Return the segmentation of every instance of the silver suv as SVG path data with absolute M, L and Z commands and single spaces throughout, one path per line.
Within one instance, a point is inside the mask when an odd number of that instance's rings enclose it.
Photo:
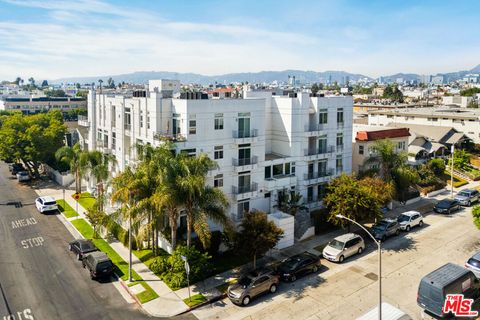
M 480 200 L 480 192 L 474 189 L 463 189 L 465 190 L 461 190 L 455 197 L 455 201 L 456 200 L 462 205 L 467 206 L 471 206 L 472 203 L 477 202 Z
M 349 233 L 337 237 L 333 240 L 329 242 L 323 250 L 323 257 L 328 260 L 343 263 L 344 259 L 356 254 L 360 254 L 364 251 L 365 247 L 364 241 L 362 237 L 354 233 Z
M 237 283 L 230 285 L 227 290 L 227 295 L 232 302 L 236 304 L 245 306 L 249 304 L 254 297 L 266 292 L 275 293 L 277 290 L 279 282 L 279 275 L 275 274 L 273 270 L 269 269 L 258 269 L 250 272 L 240 277 Z
M 375 239 L 379 240 L 383 242 L 385 241 L 387 237 L 394 235 L 399 235 L 400 231 L 400 226 L 397 220 L 385 219 L 383 219 L 372 227 L 370 230 L 371 234 L 375 237 Z

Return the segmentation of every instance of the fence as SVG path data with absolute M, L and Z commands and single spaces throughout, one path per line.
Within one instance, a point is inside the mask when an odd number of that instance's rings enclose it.
M 60 185 L 64 187 L 66 187 L 72 184 L 75 180 L 74 176 L 70 173 L 61 173 L 47 165 L 48 164 L 44 164 L 45 171 L 50 178 Z

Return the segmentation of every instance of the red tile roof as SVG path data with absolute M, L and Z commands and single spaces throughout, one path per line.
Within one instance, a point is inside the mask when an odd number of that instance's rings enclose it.
M 410 136 L 409 129 L 407 128 L 394 128 L 392 129 L 388 129 L 376 131 L 361 131 L 357 132 L 356 138 L 356 141 L 372 141 L 384 139 L 389 138 L 393 138 L 406 137 Z

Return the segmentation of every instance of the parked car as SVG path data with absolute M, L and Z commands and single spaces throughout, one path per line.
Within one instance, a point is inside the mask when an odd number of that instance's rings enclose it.
M 95 251 L 86 255 L 84 259 L 82 260 L 82 264 L 84 268 L 88 269 L 91 279 L 109 278 L 113 273 L 114 268 L 112 262 L 105 253 L 99 251 Z
M 462 190 L 456 195 L 454 199 L 460 203 L 462 205 L 466 206 L 470 206 L 474 203 L 479 201 L 480 199 L 480 193 L 478 190 L 472 189 L 466 189 Z
M 442 310 L 447 294 L 463 294 L 465 298 L 475 300 L 479 295 L 479 281 L 475 276 L 473 272 L 461 266 L 452 263 L 448 263 L 424 276 L 420 282 L 417 297 L 417 302 L 420 307 L 440 317 L 446 316 Z
M 279 276 L 275 274 L 272 269 L 258 269 L 241 276 L 237 283 L 230 285 L 227 290 L 227 294 L 230 300 L 235 304 L 247 306 L 254 297 L 266 292 L 275 293 L 277 290 L 279 283 Z
M 444 199 L 440 201 L 433 207 L 434 211 L 438 213 L 442 213 L 451 214 L 452 212 L 460 210 L 461 207 L 459 202 L 457 200 L 453 199 Z
M 465 267 L 473 272 L 477 278 L 480 278 L 480 252 L 478 252 L 472 256 L 465 264 Z
M 400 229 L 408 232 L 412 228 L 416 226 L 422 227 L 423 225 L 423 217 L 419 212 L 415 211 L 408 211 L 403 213 L 397 218 L 397 222 L 399 223 Z
M 16 176 L 17 173 L 21 171 L 25 171 L 25 170 L 24 166 L 20 163 L 15 163 L 10 166 L 9 164 L 9 169 L 12 174 L 12 175 Z
M 28 172 L 26 171 L 19 171 L 16 175 L 17 178 L 19 182 L 27 182 L 31 180 L 31 178 Z
M 361 254 L 365 248 L 365 244 L 362 237 L 354 233 L 348 233 L 337 237 L 333 240 L 328 243 L 323 250 L 322 254 L 325 259 L 341 263 L 344 259 L 356 254 Z
M 387 219 L 383 219 L 374 225 L 370 230 L 372 234 L 377 240 L 381 240 L 382 242 L 386 240 L 386 238 L 395 235 L 399 235 L 400 231 L 400 226 L 397 220 Z
M 382 320 L 413 320 L 408 314 L 386 302 L 382 302 Z M 362 316 L 355 319 L 357 320 L 378 320 L 378 313 L 379 315 L 378 305 Z
M 45 197 L 40 197 L 35 200 L 35 204 L 39 212 L 42 213 L 49 211 L 53 211 L 58 210 L 58 207 L 56 201 L 53 197 L 49 196 L 43 196 Z
M 76 254 L 78 260 L 82 260 L 87 254 L 91 252 L 98 251 L 97 247 L 92 243 L 92 241 L 84 239 L 77 239 L 69 243 L 69 250 L 75 254 Z
M 292 282 L 296 281 L 297 277 L 304 275 L 311 272 L 313 273 L 317 272 L 321 265 L 320 257 L 317 256 L 308 252 L 305 252 L 300 254 L 292 256 L 282 261 L 278 268 L 278 271 L 282 280 Z

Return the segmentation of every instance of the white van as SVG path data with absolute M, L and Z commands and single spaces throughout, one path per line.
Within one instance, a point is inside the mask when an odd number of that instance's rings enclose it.
M 399 309 L 387 303 L 382 303 L 382 320 L 413 320 L 410 316 Z M 378 307 L 375 307 L 367 313 L 360 317 L 355 320 L 378 320 Z

